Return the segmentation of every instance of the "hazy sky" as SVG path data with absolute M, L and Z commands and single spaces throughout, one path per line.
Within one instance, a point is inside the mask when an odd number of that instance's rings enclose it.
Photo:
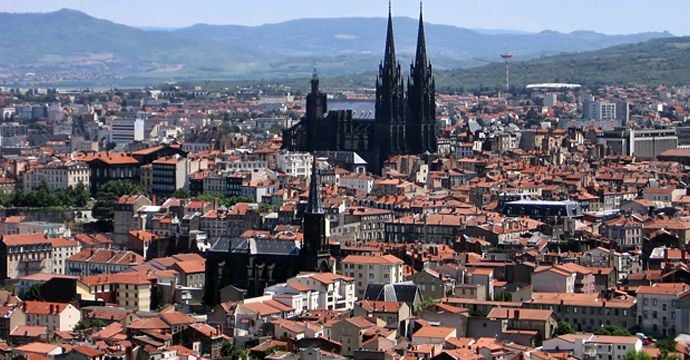
M 425 20 L 434 23 L 447 24 L 470 28 L 499 29 L 510 29 L 528 31 L 539 31 L 547 29 L 569 32 L 575 30 L 592 30 L 612 34 L 667 30 L 678 35 L 690 35 L 690 0 L 465 0 L 425 0 Z M 145 0 L 0 0 L 0 12 L 42 12 L 53 11 L 64 7 L 80 10 L 94 16 L 130 25 L 144 27 L 182 27 L 197 23 L 257 25 L 307 17 L 372 16 L 386 16 L 387 0 Z M 418 0 L 393 0 L 394 15 L 416 17 L 418 10 Z

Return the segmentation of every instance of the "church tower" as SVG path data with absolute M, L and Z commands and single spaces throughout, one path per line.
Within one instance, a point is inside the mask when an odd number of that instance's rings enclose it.
M 375 107 L 376 129 L 376 142 L 379 147 L 379 154 L 380 162 L 384 161 L 388 156 L 406 153 L 406 128 L 405 124 L 406 106 L 404 86 L 400 66 L 396 59 L 391 5 L 389 1 L 388 24 L 384 58 L 379 67 L 379 72 L 376 83 L 376 102 Z
M 410 68 L 411 79 L 408 80 L 408 95 L 409 113 L 407 121 L 407 135 L 408 145 L 410 152 L 419 154 L 427 152 L 432 153 L 437 153 L 437 142 L 435 124 L 436 107 L 435 98 L 435 81 L 433 77 L 432 68 L 427 57 L 422 5 L 420 1 L 420 10 L 417 45 L 416 54 L 414 62 Z
M 311 82 L 311 92 L 307 95 L 306 104 L 307 109 L 306 114 L 306 120 L 307 126 L 306 130 L 307 144 L 305 148 L 306 151 L 312 152 L 316 150 L 323 150 L 318 148 L 319 127 L 323 124 L 324 116 L 327 112 L 327 95 L 320 92 L 319 85 L 319 79 L 317 71 L 315 66 Z
M 303 244 L 300 254 L 302 261 L 302 271 L 310 271 L 331 272 L 329 246 L 327 238 L 328 228 L 328 224 L 325 212 L 322 205 L 321 194 L 321 185 L 318 167 L 317 158 L 313 154 L 313 160 L 307 208 L 304 213 L 302 230 L 303 234 Z

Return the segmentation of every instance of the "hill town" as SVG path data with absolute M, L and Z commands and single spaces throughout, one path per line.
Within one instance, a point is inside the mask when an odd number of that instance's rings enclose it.
M 376 80 L 367 88 L 348 90 L 323 86 L 318 64 L 300 92 L 285 86 L 251 86 L 220 89 L 173 82 L 141 89 L 81 90 L 4 86 L 0 94 L 0 358 L 118 360 L 159 359 L 383 359 L 563 360 L 682 359 L 690 357 L 690 112 L 690 86 L 585 86 L 575 83 L 537 83 L 511 88 L 508 67 L 504 91 L 444 92 L 437 88 L 422 12 L 417 23 L 414 55 L 409 64 L 401 61 L 396 49 L 393 13 L 389 12 Z

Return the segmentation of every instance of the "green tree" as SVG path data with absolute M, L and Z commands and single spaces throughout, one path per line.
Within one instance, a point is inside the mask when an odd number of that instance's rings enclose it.
M 554 336 L 558 336 L 568 334 L 574 334 L 577 332 L 569 322 L 561 321 L 559 321 L 557 326 L 555 330 L 554 331 Z
M 672 338 L 665 338 L 656 341 L 655 344 L 657 348 L 661 351 L 661 359 L 667 359 L 671 357 L 670 354 L 676 353 L 676 341 Z
M 129 181 L 117 180 L 106 182 L 101 188 L 100 188 L 95 197 L 95 202 L 92 211 L 92 216 L 97 219 L 108 223 L 112 222 L 114 214 L 114 209 L 119 198 L 124 195 L 135 195 L 143 193 L 143 188 L 139 185 Z
M 35 283 L 37 284 L 33 284 L 25 293 L 23 297 L 25 299 L 23 300 L 36 301 L 42 301 L 43 299 L 42 295 L 41 294 L 41 284 Z
M 179 188 L 181 189 L 177 189 L 173 194 L 173 198 L 174 197 L 178 199 L 186 199 L 191 197 L 191 196 L 190 192 L 187 189 L 183 188 Z
M 630 351 L 623 358 L 623 360 L 652 360 L 652 358 L 650 355 L 643 351 L 640 352 Z
M 606 326 L 594 333 L 597 335 L 622 336 L 632 336 L 632 335 L 629 330 L 619 327 L 615 325 L 606 325 Z
M 220 353 L 222 357 L 230 358 L 234 360 L 246 360 L 247 356 L 246 352 L 242 349 L 234 346 L 232 342 L 226 340 L 222 345 Z
M 102 320 L 98 319 L 86 319 L 79 321 L 75 326 L 73 330 L 76 331 L 81 331 L 93 328 L 102 328 L 107 326 L 108 324 Z

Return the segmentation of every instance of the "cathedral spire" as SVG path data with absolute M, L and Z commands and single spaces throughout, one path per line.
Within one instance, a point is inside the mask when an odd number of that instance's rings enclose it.
M 392 16 L 392 5 L 390 0 L 389 1 L 389 9 L 387 30 L 387 34 L 385 51 L 384 58 L 384 67 L 390 69 L 394 69 L 396 66 L 396 58 L 394 42 L 394 36 Z
M 324 213 L 321 197 L 321 184 L 319 175 L 318 170 L 318 166 L 316 154 L 313 154 L 312 173 L 311 172 L 310 188 L 308 196 L 307 213 L 314 214 L 320 214 Z
M 416 67 L 421 69 L 425 71 L 427 67 L 427 54 L 425 38 L 425 34 L 423 16 L 423 5 L 421 0 L 420 2 L 420 10 L 419 21 L 418 34 L 416 54 L 415 63 Z

